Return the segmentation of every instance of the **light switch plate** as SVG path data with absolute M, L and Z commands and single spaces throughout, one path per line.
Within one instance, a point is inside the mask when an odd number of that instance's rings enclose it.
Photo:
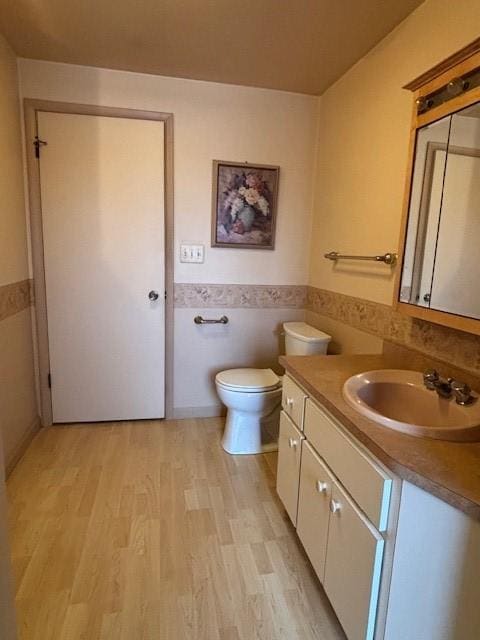
M 180 244 L 180 263 L 204 263 L 204 245 L 200 244 Z

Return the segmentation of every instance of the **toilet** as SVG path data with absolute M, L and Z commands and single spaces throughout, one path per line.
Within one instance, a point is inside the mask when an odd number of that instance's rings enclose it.
M 278 432 L 282 390 L 282 380 L 271 369 L 239 368 L 219 372 L 214 379 L 219 398 L 227 408 L 226 423 L 221 446 L 230 454 L 257 454 L 276 450 L 278 446 Z M 285 336 L 285 345 L 286 355 L 303 355 L 326 354 L 331 337 L 325 333 L 303 322 L 287 322 L 283 325 Z

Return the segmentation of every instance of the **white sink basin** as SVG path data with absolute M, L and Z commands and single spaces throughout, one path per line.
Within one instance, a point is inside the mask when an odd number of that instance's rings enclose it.
M 412 371 L 387 369 L 371 371 L 353 376 L 346 381 L 343 388 L 343 394 L 347 403 L 364 416 L 386 427 L 414 436 L 454 441 L 480 441 L 480 401 L 466 406 L 457 405 L 454 398 L 447 399 L 439 397 L 437 393 L 424 388 L 422 373 Z

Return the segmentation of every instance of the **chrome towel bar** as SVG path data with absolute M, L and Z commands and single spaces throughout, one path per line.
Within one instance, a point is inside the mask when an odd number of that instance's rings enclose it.
M 229 322 L 228 317 L 225 315 L 218 319 L 205 319 L 200 316 L 196 316 L 194 319 L 194 323 L 197 324 L 226 324 Z
M 337 252 L 332 251 L 332 252 L 324 254 L 324 258 L 334 261 L 346 259 L 347 260 L 358 260 L 369 261 L 382 262 L 386 264 L 392 266 L 396 264 L 397 258 L 397 254 L 393 253 L 385 253 L 384 255 L 368 256 L 348 255 L 340 254 Z

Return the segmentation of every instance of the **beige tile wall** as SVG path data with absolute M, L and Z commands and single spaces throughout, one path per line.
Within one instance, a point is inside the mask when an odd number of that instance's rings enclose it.
M 9 317 L 29 307 L 33 302 L 33 280 L 28 279 L 6 285 L 0 286 L 0 321 L 4 320 Z
M 178 308 L 265 308 L 305 308 L 307 296 L 307 287 L 300 285 L 266 285 L 220 284 L 176 283 L 174 287 L 174 305 Z
M 221 315 L 225 310 L 284 309 L 283 316 L 275 316 L 276 324 L 287 318 L 287 309 L 303 310 L 306 322 L 332 335 L 329 353 L 371 354 L 384 352 L 386 342 L 411 350 L 423 356 L 470 373 L 475 376 L 480 376 L 480 337 L 405 316 L 394 311 L 391 306 L 315 287 L 221 284 L 175 284 L 175 307 L 185 311 L 187 327 L 191 320 L 187 310 L 194 309 L 199 313 L 208 308 L 210 315 Z M 257 321 L 257 331 L 267 331 L 267 326 L 261 328 Z M 242 329 L 245 334 L 246 326 L 242 320 Z M 276 354 L 276 348 L 272 346 L 272 354 Z M 258 337 L 253 329 L 252 336 Z
M 342 329 L 348 334 L 349 346 L 347 350 L 343 344 L 343 351 L 362 353 L 373 352 L 365 349 L 367 344 L 377 352 L 379 345 L 371 342 L 371 336 L 378 340 L 385 340 L 470 372 L 475 375 L 480 375 L 480 337 L 399 314 L 387 305 L 314 287 L 308 287 L 307 302 L 307 317 L 309 312 L 316 314 L 316 326 L 320 325 L 325 317 L 325 328 L 331 320 L 351 329 Z M 352 333 L 351 328 L 357 333 Z

